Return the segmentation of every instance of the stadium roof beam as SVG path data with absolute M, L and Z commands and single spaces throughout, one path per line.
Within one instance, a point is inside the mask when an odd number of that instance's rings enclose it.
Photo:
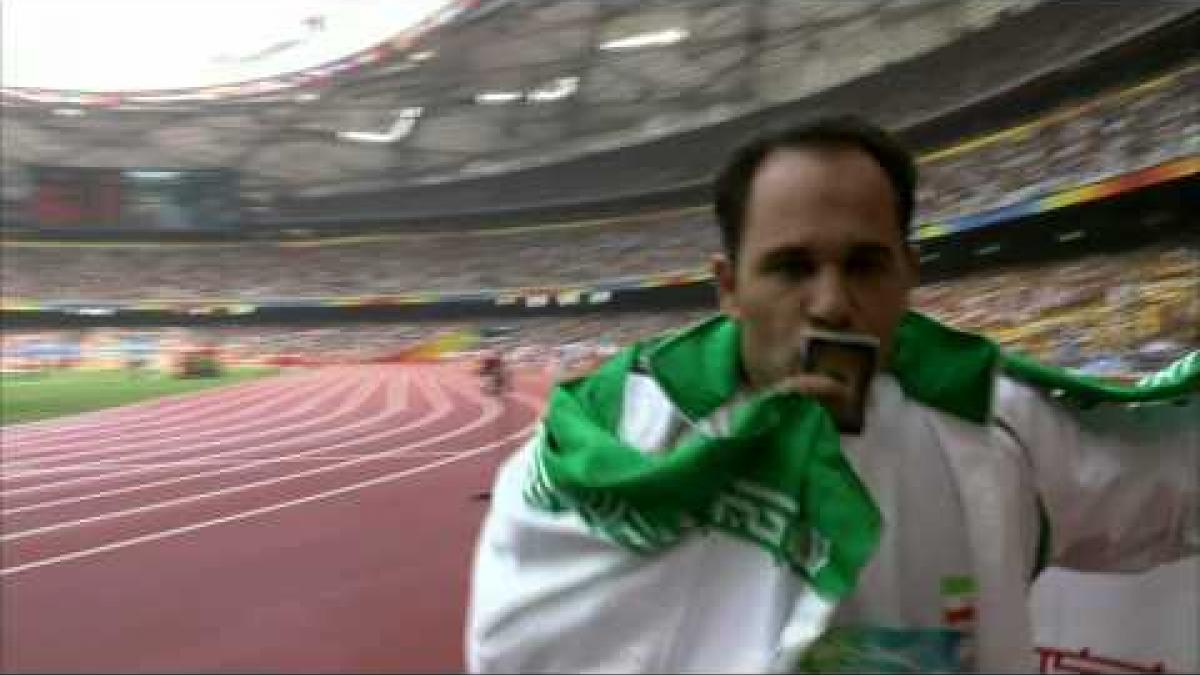
M 520 102 L 524 96 L 523 91 L 513 90 L 491 90 L 478 93 L 475 97 L 475 102 L 484 105 L 501 105 Z
M 390 128 L 383 132 L 361 131 L 336 131 L 336 137 L 342 140 L 364 143 L 393 143 L 408 136 L 423 113 L 423 107 L 409 107 L 398 110 Z
M 674 27 L 667 29 L 637 34 L 622 38 L 607 41 L 599 45 L 598 49 L 606 51 L 619 51 L 671 45 L 686 39 L 689 35 L 688 31 L 679 27 Z
M 263 125 L 267 130 L 255 138 L 253 142 L 247 142 L 239 152 L 229 160 L 228 165 L 245 174 L 245 167 L 262 148 L 275 141 L 285 140 L 290 136 L 298 133 L 311 134 L 312 132 L 295 124 L 305 113 L 304 106 L 293 105 L 284 108 L 283 119 L 279 120 L 268 119 Z M 270 179 L 271 183 L 279 186 L 276 192 L 287 189 L 287 184 L 276 179 Z M 260 113 L 254 117 L 261 122 Z
M 762 69 L 762 54 L 767 35 L 767 28 L 766 6 L 764 2 L 756 2 L 745 5 L 748 29 L 745 35 L 745 50 L 742 56 L 727 68 L 713 75 L 711 79 L 719 80 L 724 78 L 730 69 L 740 75 L 739 82 L 740 97 L 746 101 L 757 101 L 762 98 L 760 89 L 761 85 L 759 75 Z
M 526 92 L 525 100 L 530 103 L 552 103 L 573 96 L 577 92 L 580 79 L 579 76 L 556 77 L 552 82 Z
M 673 113 L 686 112 L 693 113 L 697 110 L 705 107 L 732 103 L 729 95 L 719 93 L 715 94 L 698 91 L 678 91 L 645 101 L 646 105 L 658 105 L 671 106 L 663 108 L 662 113 Z M 632 106 L 629 101 L 588 102 L 587 107 L 592 110 L 599 111 L 626 108 Z
M 595 63 L 595 55 L 600 38 L 600 27 L 620 10 L 610 5 L 595 4 L 593 8 L 593 14 L 587 25 L 586 40 L 581 52 L 577 54 L 576 72 L 580 73 L 581 81 L 585 86 L 590 76 Z M 586 113 L 583 97 L 577 95 L 563 111 L 563 121 L 566 134 L 570 136 L 578 136 L 583 129 L 583 119 Z

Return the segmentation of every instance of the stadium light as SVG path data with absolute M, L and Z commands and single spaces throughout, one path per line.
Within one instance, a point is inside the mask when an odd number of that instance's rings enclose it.
M 178 171 L 146 170 L 129 170 L 122 172 L 125 177 L 142 180 L 172 180 L 178 178 L 182 173 Z
M 432 58 L 436 55 L 436 52 L 431 50 L 425 50 L 411 54 L 407 57 L 412 61 L 417 62 L 423 62 Z
M 294 99 L 298 102 L 312 102 L 317 100 L 320 98 L 320 94 L 313 92 L 305 92 L 297 95 Z
M 391 143 L 407 136 L 423 113 L 423 107 L 410 107 L 399 110 L 398 114 L 391 127 L 385 132 L 339 131 L 335 135 L 340 139 L 354 142 L 371 143 Z
M 512 91 L 492 91 L 488 92 L 482 92 L 476 95 L 475 100 L 478 104 L 505 104 L 514 102 L 520 100 L 523 96 L 522 92 Z
M 527 100 L 537 103 L 557 101 L 572 95 L 578 90 L 578 85 L 580 78 L 575 76 L 557 78 L 549 85 L 530 91 L 527 96 Z
M 599 48 L 603 50 L 614 51 L 656 46 L 662 46 L 677 43 L 688 37 L 689 33 L 683 29 L 675 27 L 659 31 L 649 32 L 612 40 L 602 43 Z

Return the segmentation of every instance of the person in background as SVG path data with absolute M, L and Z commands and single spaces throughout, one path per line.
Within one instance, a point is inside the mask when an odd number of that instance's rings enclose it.
M 494 397 L 501 396 L 510 389 L 510 376 L 505 357 L 498 347 L 491 347 L 485 351 L 480 360 L 478 372 L 483 381 L 483 389 L 486 394 Z

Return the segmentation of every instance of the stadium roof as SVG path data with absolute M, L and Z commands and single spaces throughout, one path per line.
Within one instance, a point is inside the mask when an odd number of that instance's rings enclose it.
M 280 76 L 166 92 L 88 92 L 5 87 L 0 93 L 5 183 L 20 184 L 20 167 L 30 164 L 144 167 L 234 167 L 241 171 L 246 195 L 264 199 L 354 192 L 501 172 L 537 162 L 631 143 L 720 120 L 807 95 L 936 48 L 1011 13 L 1029 10 L 1040 0 L 969 3 L 952 0 L 799 2 L 786 0 L 459 0 L 438 6 L 440 11 L 365 51 Z

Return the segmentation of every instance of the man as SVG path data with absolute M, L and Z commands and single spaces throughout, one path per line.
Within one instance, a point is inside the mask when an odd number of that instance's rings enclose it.
M 1002 353 L 987 339 L 952 330 L 908 310 L 908 293 L 918 280 L 914 253 L 907 244 L 917 174 L 911 156 L 885 132 L 854 119 L 831 119 L 793 128 L 751 143 L 736 153 L 716 183 L 716 209 L 726 253 L 713 261 L 723 315 L 625 350 L 588 376 L 557 387 L 536 437 L 502 467 L 478 546 L 467 632 L 468 668 L 477 672 L 1029 671 L 1035 668 L 1025 591 L 1044 564 L 1090 570 L 1140 570 L 1200 549 L 1196 477 L 1198 446 L 1200 359 L 1194 354 L 1143 387 L 1120 389 Z M 879 344 L 877 366 L 867 386 L 862 432 L 840 434 L 832 414 L 855 400 L 849 383 L 801 367 L 815 331 L 850 333 Z

